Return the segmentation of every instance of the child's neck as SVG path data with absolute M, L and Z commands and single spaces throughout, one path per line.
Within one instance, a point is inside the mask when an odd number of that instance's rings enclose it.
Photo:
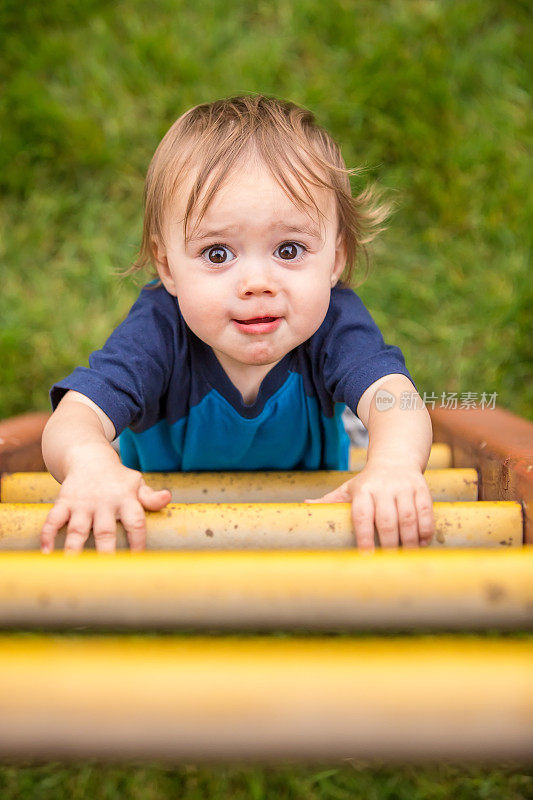
M 249 405 L 255 402 L 261 385 L 263 380 L 275 365 L 280 362 L 277 361 L 271 364 L 254 366 L 253 365 L 239 364 L 228 359 L 215 351 L 216 357 L 234 386 L 238 389 L 241 394 L 244 404 Z

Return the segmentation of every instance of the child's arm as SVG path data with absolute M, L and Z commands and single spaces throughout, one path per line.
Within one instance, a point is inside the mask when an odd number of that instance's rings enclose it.
M 313 502 L 352 502 L 352 519 L 358 547 L 365 550 L 372 550 L 374 546 L 374 525 L 383 547 L 396 547 L 401 543 L 405 548 L 428 544 L 433 534 L 434 525 L 431 495 L 422 473 L 427 465 L 432 439 L 432 429 L 429 414 L 422 401 L 417 394 L 417 407 L 400 408 L 401 392 L 415 392 L 414 387 L 407 377 L 398 374 L 386 376 L 373 384 L 363 394 L 357 408 L 358 416 L 369 431 L 369 445 L 366 465 L 361 472 L 334 491 Z M 385 390 L 395 397 L 395 406 L 380 411 L 374 400 L 377 390 Z
M 171 500 L 169 490 L 155 491 L 146 486 L 141 474 L 122 465 L 118 455 L 110 444 L 115 435 L 113 423 L 101 409 L 90 400 L 77 392 L 69 391 L 61 401 L 45 427 L 42 440 L 43 456 L 48 469 L 62 485 L 59 495 L 42 528 L 41 541 L 43 553 L 53 550 L 55 536 L 60 528 L 68 523 L 65 550 L 71 552 L 81 552 L 92 528 L 97 550 L 104 552 L 113 552 L 115 548 L 117 518 L 122 521 L 132 550 L 144 549 L 146 535 L 144 509 L 159 510 Z

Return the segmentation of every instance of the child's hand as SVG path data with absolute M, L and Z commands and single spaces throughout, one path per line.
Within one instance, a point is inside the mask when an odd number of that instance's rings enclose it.
M 383 548 L 396 548 L 400 543 L 406 548 L 428 545 L 434 532 L 434 524 L 432 500 L 426 481 L 418 467 L 384 462 L 378 464 L 367 464 L 359 474 L 345 482 L 337 489 L 318 499 L 305 501 L 314 503 L 350 502 L 352 506 L 352 521 L 357 543 L 359 549 L 369 551 L 374 550 L 374 526 L 377 530 Z
M 78 465 L 70 470 L 63 483 L 58 497 L 53 508 L 49 513 L 41 531 L 41 546 L 43 554 L 53 551 L 55 537 L 59 529 L 68 523 L 64 552 L 75 553 L 81 552 L 92 528 L 94 534 L 96 549 L 100 552 L 113 553 L 116 546 L 116 520 L 120 519 L 126 531 L 131 550 L 139 551 L 145 548 L 146 530 L 144 510 L 160 510 L 170 501 L 171 495 L 168 490 L 154 491 L 147 486 L 140 472 L 127 468 L 117 461 L 94 460 L 88 465 Z

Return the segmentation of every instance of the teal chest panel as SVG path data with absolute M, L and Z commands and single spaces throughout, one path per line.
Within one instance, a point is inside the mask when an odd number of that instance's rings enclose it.
M 317 399 L 305 395 L 302 377 L 297 373 L 290 373 L 284 384 L 268 399 L 259 415 L 253 418 L 243 418 L 224 397 L 215 390 L 210 391 L 198 404 L 190 408 L 188 414 L 173 424 L 163 420 L 140 434 L 127 429 L 120 436 L 121 459 L 126 466 L 144 471 L 291 470 L 348 469 L 349 440 L 342 423 L 341 415 L 345 405 L 336 403 L 334 417 L 327 417 L 321 412 Z

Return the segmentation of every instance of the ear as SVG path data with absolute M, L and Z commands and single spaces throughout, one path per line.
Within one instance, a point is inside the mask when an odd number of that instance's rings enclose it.
M 331 283 L 332 287 L 336 285 L 346 265 L 346 247 L 344 237 L 340 232 L 337 237 L 335 248 L 335 258 L 331 278 Z
M 167 251 L 162 241 L 153 236 L 151 242 L 151 246 L 154 262 L 160 279 L 167 291 L 172 295 L 177 297 L 177 292 L 171 272 L 168 264 Z

